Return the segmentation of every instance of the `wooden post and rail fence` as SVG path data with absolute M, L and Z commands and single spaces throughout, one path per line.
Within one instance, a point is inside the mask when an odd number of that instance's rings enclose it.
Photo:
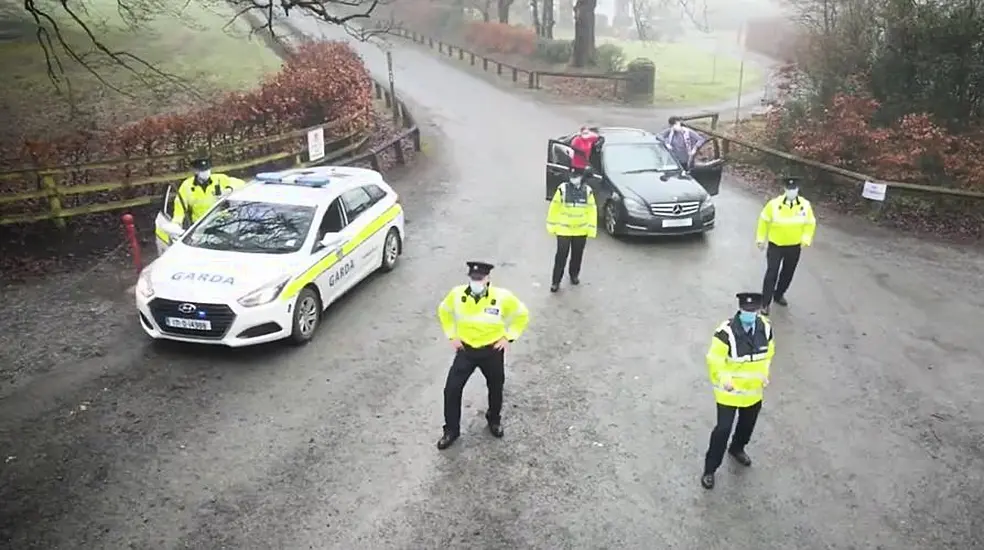
M 107 161 L 63 166 L 43 166 L 0 172 L 0 226 L 52 220 L 58 227 L 65 227 L 66 219 L 84 215 L 124 210 L 153 204 L 162 200 L 164 186 L 177 184 L 189 175 L 189 171 L 177 169 L 195 154 L 187 151 L 157 156 L 125 158 Z M 405 106 L 386 86 L 374 81 L 375 97 L 396 113 L 398 124 L 402 127 L 397 135 L 364 151 L 373 131 L 364 112 L 337 120 L 280 134 L 215 147 L 209 152 L 220 159 L 231 158 L 228 162 L 220 160 L 213 171 L 246 177 L 259 172 L 327 164 L 350 165 L 366 164 L 373 169 L 380 170 L 380 154 L 392 149 L 398 163 L 405 163 L 404 141 L 409 139 L 417 152 L 421 147 L 419 129 Z M 325 144 L 325 157 L 311 161 L 307 156 L 307 134 L 321 127 L 327 136 L 342 129 L 344 134 Z M 365 117 L 366 124 L 352 124 L 360 117 Z
M 480 61 L 484 72 L 494 72 L 498 77 L 508 76 L 513 83 L 520 84 L 521 77 L 526 89 L 542 89 L 542 77 L 555 77 L 594 80 L 606 80 L 612 82 L 614 96 L 618 97 L 621 83 L 623 93 L 626 88 L 624 84 L 633 80 L 629 72 L 625 71 L 612 73 L 598 74 L 575 72 L 548 71 L 526 68 L 507 63 L 492 57 L 477 53 L 461 46 L 419 33 L 413 30 L 401 27 L 386 29 L 389 34 L 408 39 L 415 43 L 427 46 L 452 58 L 456 56 L 461 61 L 465 61 L 467 56 L 469 64 L 475 67 Z M 381 26 L 376 27 L 381 30 L 385 28 Z

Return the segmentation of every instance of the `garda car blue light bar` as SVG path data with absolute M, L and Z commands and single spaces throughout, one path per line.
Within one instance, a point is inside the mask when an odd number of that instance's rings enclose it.
M 281 173 L 272 172 L 270 173 L 260 173 L 254 176 L 254 179 L 262 183 L 282 183 L 282 177 Z
M 330 183 L 330 179 L 324 175 L 308 175 L 297 178 L 294 182 L 298 185 L 317 188 L 324 187 Z

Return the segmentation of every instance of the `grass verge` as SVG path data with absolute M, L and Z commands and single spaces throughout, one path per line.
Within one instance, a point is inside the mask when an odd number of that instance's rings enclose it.
M 660 105 L 710 104 L 736 98 L 739 91 L 739 75 L 742 82 L 742 93 L 752 92 L 763 85 L 764 77 L 762 70 L 747 62 L 742 72 L 740 60 L 730 56 L 701 50 L 688 43 L 669 43 L 647 42 L 599 37 L 598 44 L 614 44 L 623 49 L 627 62 L 637 58 L 648 58 L 656 64 L 657 76 L 654 103 Z
M 282 62 L 258 36 L 249 37 L 249 26 L 241 20 L 226 28 L 235 14 L 226 2 L 217 0 L 194 0 L 165 5 L 139 22 L 127 24 L 118 13 L 116 0 L 88 0 L 83 19 L 109 49 L 135 55 L 173 78 L 165 78 L 138 64 L 136 73 L 127 70 L 96 50 L 91 41 L 53 4 L 48 10 L 57 15 L 65 39 L 111 87 L 103 84 L 82 65 L 70 60 L 63 51 L 58 51 L 64 65 L 65 76 L 72 88 L 72 94 L 59 94 L 49 79 L 43 51 L 35 39 L 36 27 L 23 10 L 10 0 L 1 0 L 0 11 L 4 22 L 0 24 L 0 74 L 5 75 L 5 85 L 0 93 L 0 118 L 9 122 L 0 129 L 0 146 L 15 146 L 25 139 L 41 139 L 80 128 L 97 130 L 137 120 L 150 115 L 187 109 L 202 103 L 222 92 L 256 85 L 263 76 L 277 70 Z M 112 87 L 125 91 L 126 95 L 115 92 Z

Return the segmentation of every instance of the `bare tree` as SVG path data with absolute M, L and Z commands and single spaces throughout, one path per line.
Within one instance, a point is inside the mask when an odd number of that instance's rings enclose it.
M 509 10 L 512 5 L 514 0 L 497 0 L 497 8 L 498 22 L 509 24 Z
M 178 77 L 161 70 L 152 63 L 132 53 L 112 48 L 100 37 L 101 29 L 90 21 L 84 3 L 67 0 L 24 0 L 24 9 L 36 24 L 36 39 L 44 54 L 49 78 L 58 91 L 71 94 L 71 86 L 65 70 L 65 62 L 72 62 L 81 66 L 107 88 L 123 95 L 131 95 L 103 78 L 96 56 L 125 69 L 139 82 L 150 87 L 162 80 L 178 85 L 192 93 L 198 94 Z M 274 23 L 280 17 L 289 17 L 292 13 L 303 12 L 329 23 L 342 26 L 357 38 L 365 39 L 381 30 L 364 31 L 348 24 L 368 17 L 386 0 L 223 0 L 236 10 L 232 21 L 249 14 L 262 23 L 253 27 L 252 32 L 267 30 L 274 35 Z M 142 24 L 162 15 L 180 16 L 187 2 L 168 0 L 116 0 L 117 11 L 124 23 L 137 31 Z M 68 41 L 69 32 L 82 32 L 95 52 L 86 53 Z M 348 10 L 346 15 L 337 15 Z
M 543 0 L 541 20 L 542 32 L 541 37 L 549 39 L 553 39 L 553 30 L 556 24 L 555 15 L 556 10 L 554 0 Z
M 593 60 L 595 48 L 595 10 L 598 0 L 577 0 L 574 6 L 574 25 L 575 33 L 571 65 L 575 67 L 584 67 L 589 65 Z M 709 30 L 707 24 L 707 9 L 706 0 L 651 0 L 653 9 L 662 11 L 671 6 L 676 5 L 689 20 L 699 29 L 705 32 Z
M 652 28 L 651 20 L 654 14 L 653 4 L 655 0 L 631 0 L 632 17 L 637 33 L 638 39 L 642 41 L 647 41 L 654 38 L 651 32 Z

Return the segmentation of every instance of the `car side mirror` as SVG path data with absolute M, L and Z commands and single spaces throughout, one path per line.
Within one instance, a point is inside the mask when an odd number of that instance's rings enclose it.
M 185 233 L 185 229 L 178 224 L 169 221 L 162 223 L 161 228 L 170 236 L 173 241 L 179 238 Z
M 344 240 L 341 236 L 336 233 L 328 233 L 322 237 L 318 244 L 318 250 L 340 248 Z

